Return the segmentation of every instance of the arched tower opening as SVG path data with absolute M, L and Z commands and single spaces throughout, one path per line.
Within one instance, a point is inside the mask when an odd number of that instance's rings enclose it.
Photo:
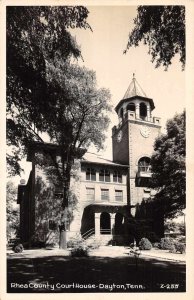
M 129 103 L 127 106 L 127 111 L 134 111 L 135 113 L 135 104 L 133 103 Z
M 147 107 L 145 103 L 141 102 L 140 105 L 140 118 L 144 120 L 146 119 L 147 115 Z

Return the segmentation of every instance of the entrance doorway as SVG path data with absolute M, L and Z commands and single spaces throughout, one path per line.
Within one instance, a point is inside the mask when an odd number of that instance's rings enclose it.
M 103 234 L 111 234 L 111 222 L 109 213 L 105 212 L 102 212 L 100 216 L 100 233 Z

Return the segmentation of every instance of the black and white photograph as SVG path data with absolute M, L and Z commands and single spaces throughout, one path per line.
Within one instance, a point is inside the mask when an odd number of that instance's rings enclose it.
M 5 8 L 6 26 L 6 204 L 6 295 L 52 294 L 84 294 L 88 296 L 106 294 L 147 294 L 154 293 L 186 295 L 187 289 L 186 271 L 187 239 L 187 221 L 189 212 L 186 208 L 186 149 L 187 77 L 186 42 L 187 38 L 186 19 L 188 12 L 187 1 L 170 4 L 155 3 L 149 4 L 121 1 L 100 2 L 56 2 L 8 3 Z

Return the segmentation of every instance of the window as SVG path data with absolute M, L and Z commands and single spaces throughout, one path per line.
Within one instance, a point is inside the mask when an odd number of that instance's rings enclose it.
M 113 182 L 123 183 L 122 182 L 122 174 L 118 171 L 114 171 L 113 176 Z
M 100 169 L 99 176 L 99 181 L 111 182 L 110 181 L 110 172 L 108 170 L 104 169 L 102 169 L 101 171 Z
M 101 189 L 101 200 L 109 201 L 109 190 L 107 189 Z
M 96 171 L 92 168 L 87 168 L 86 173 L 86 180 L 95 181 L 96 181 Z
M 149 157 L 142 157 L 138 162 L 138 171 L 141 172 L 145 172 L 149 173 L 151 172 L 150 159 Z
M 96 200 L 95 199 L 95 189 L 93 188 L 86 188 L 86 196 L 87 200 L 92 201 Z
M 123 201 L 123 191 L 121 190 L 115 190 L 115 201 Z

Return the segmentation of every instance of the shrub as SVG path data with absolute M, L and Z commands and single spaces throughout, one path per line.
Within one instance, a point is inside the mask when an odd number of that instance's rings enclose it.
M 70 251 L 71 252 L 71 256 L 74 257 L 87 257 L 89 253 L 89 248 L 85 240 L 78 238 L 77 240 L 76 238 L 71 240 L 71 245 L 72 247 Z
M 164 250 L 171 250 L 174 244 L 174 243 L 173 239 L 169 238 L 162 238 L 160 242 L 160 248 Z
M 81 245 L 75 247 L 71 249 L 71 256 L 74 257 L 87 257 L 89 253 L 89 248 L 85 245 L 83 245 L 79 244 Z
M 19 253 L 23 252 L 24 248 L 22 244 L 18 244 L 14 246 L 13 246 L 12 250 L 16 253 Z
M 181 254 L 185 252 L 185 244 L 177 242 L 174 244 L 174 245 L 176 252 L 180 252 Z
M 174 244 L 170 244 L 172 245 L 169 245 L 169 249 L 168 249 L 170 253 L 176 253 L 176 249 Z
M 152 247 L 152 245 L 150 241 L 146 238 L 142 238 L 139 243 L 139 249 L 142 250 L 150 250 Z

